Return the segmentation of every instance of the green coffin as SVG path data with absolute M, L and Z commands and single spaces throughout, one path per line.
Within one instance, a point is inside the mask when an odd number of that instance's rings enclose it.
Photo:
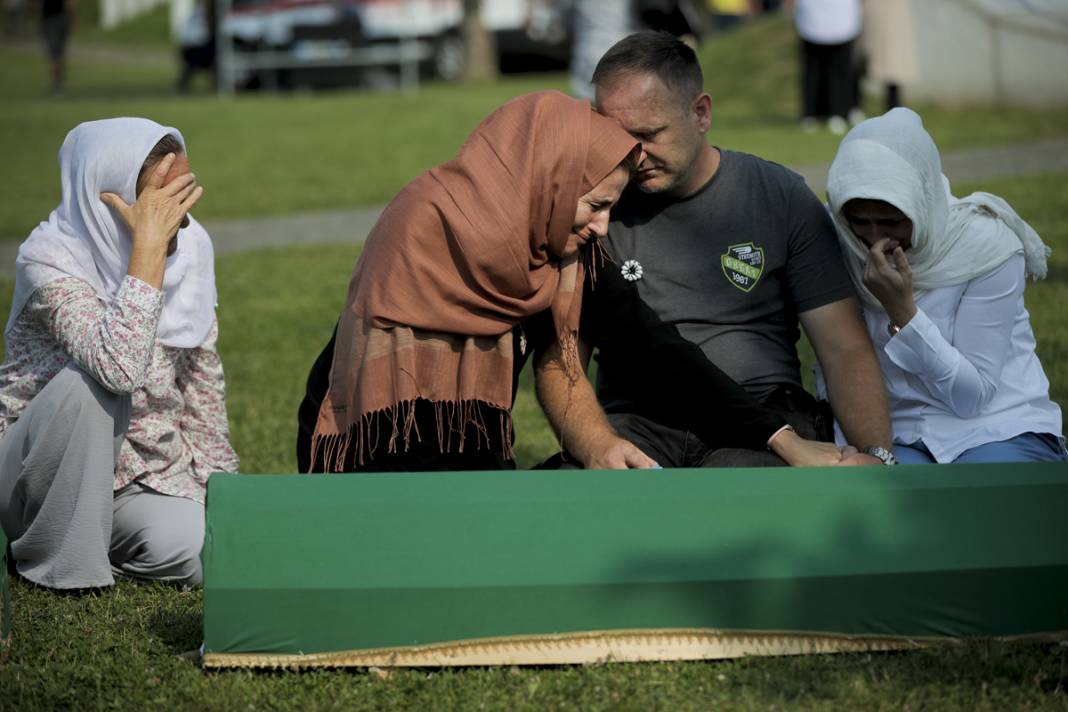
M 11 621 L 10 593 L 7 570 L 8 566 L 7 545 L 7 540 L 2 530 L 0 530 L 0 660 L 5 656 L 10 641 Z
M 1068 629 L 1068 465 L 1045 464 L 871 468 L 435 473 L 286 476 L 214 475 L 209 482 L 204 565 L 205 665 L 410 665 L 555 663 L 600 660 L 682 659 L 897 647 L 956 637 L 1063 636 Z

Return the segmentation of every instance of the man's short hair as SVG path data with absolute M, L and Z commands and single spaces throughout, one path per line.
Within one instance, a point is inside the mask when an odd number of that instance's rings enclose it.
M 691 47 L 669 33 L 661 31 L 642 31 L 628 36 L 618 42 L 605 53 L 596 66 L 592 79 L 593 85 L 605 87 L 620 78 L 630 74 L 654 74 L 671 90 L 688 101 L 703 90 L 703 76 L 696 54 Z

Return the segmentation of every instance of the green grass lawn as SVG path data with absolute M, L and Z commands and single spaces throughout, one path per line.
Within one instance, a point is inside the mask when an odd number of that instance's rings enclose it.
M 0 240 L 19 240 L 58 203 L 59 186 L 56 154 L 66 132 L 80 121 L 123 115 L 145 116 L 182 129 L 189 143 L 191 161 L 207 193 L 196 210 L 200 218 L 257 216 L 385 203 L 408 179 L 453 155 L 468 132 L 492 109 L 517 94 L 547 88 L 567 89 L 566 77 L 560 74 L 509 78 L 497 84 L 475 86 L 429 85 L 416 94 L 348 92 L 262 96 L 242 95 L 227 102 L 203 91 L 185 97 L 173 92 L 177 69 L 160 63 L 158 51 L 145 56 L 127 44 L 109 44 L 112 55 L 80 55 L 71 67 L 70 96 L 58 101 L 46 98 L 46 70 L 39 52 L 23 48 L 0 48 L 0 151 L 5 194 L 19 198 L 0 202 Z M 796 127 L 796 54 L 792 30 L 780 17 L 706 44 L 701 56 L 715 104 L 711 140 L 719 145 L 752 152 L 789 165 L 831 160 L 838 140 L 829 134 L 803 135 Z M 1068 110 L 1034 112 L 923 107 L 926 123 L 943 150 L 1068 133 Z
M 65 597 L 13 582 L 14 628 L 10 660 L 0 665 L 0 710 L 181 708 L 186 709 L 373 709 L 387 707 L 442 709 L 815 709 L 904 709 L 989 710 L 1068 709 L 1068 645 L 982 642 L 907 653 L 743 660 L 702 663 L 662 663 L 520 669 L 400 671 L 385 678 L 352 670 L 297 673 L 234 671 L 205 673 L 177 655 L 200 645 L 202 593 L 123 582 L 101 595 Z M 294 471 L 295 415 L 307 370 L 333 328 L 357 248 L 336 246 L 262 251 L 218 259 L 220 349 L 227 373 L 230 422 L 244 473 Z M 987 183 L 981 187 L 1006 197 L 1055 249 L 1048 280 L 1028 286 L 1027 301 L 1038 338 L 1040 355 L 1062 408 L 1068 404 L 1068 331 L 1060 311 L 1068 298 L 1068 174 Z M 533 398 L 529 370 L 524 376 L 515 414 L 519 463 L 528 466 L 555 451 L 554 440 Z M 12 283 L 0 280 L 0 314 L 8 310 Z M 980 186 L 958 186 L 958 195 Z
M 236 671 L 205 673 L 177 655 L 199 645 L 201 594 L 124 582 L 103 595 L 78 598 L 62 597 L 21 585 L 15 587 L 16 623 L 12 660 L 0 666 L 0 709 L 24 712 L 67 709 L 240 710 L 710 710 L 950 710 L 994 712 L 1065 709 L 1068 682 L 1068 646 L 981 643 L 894 654 L 817 656 L 696 663 L 618 664 L 567 667 L 398 670 L 385 678 L 361 671 L 256 672 Z
M 906 653 L 742 660 L 705 663 L 632 664 L 512 669 L 400 671 L 386 677 L 355 671 L 205 673 L 177 654 L 196 648 L 201 640 L 201 593 L 123 582 L 100 595 L 61 596 L 13 582 L 14 628 L 10 658 L 0 664 L 0 711 L 72 709 L 587 709 L 870 710 L 888 709 L 1009 710 L 1068 709 L 1068 645 L 981 642 Z M 466 132 L 492 107 L 516 93 L 566 84 L 562 76 L 520 78 L 478 87 L 431 86 L 416 95 L 335 93 L 312 96 L 244 96 L 225 102 L 203 94 L 183 98 L 170 94 L 173 72 L 157 63 L 87 60 L 74 69 L 71 98 L 56 102 L 43 99 L 44 69 L 38 57 L 22 49 L 0 48 L 0 155 L 4 156 L 5 199 L 0 203 L 0 239 L 21 239 L 58 201 L 55 154 L 65 132 L 79 120 L 126 114 L 143 115 L 180 126 L 189 138 L 194 167 L 209 190 L 198 214 L 209 217 L 270 214 L 382 202 L 415 173 L 451 155 Z M 227 374 L 229 412 L 234 442 L 247 473 L 294 471 L 295 411 L 308 369 L 333 327 L 358 248 L 354 245 L 261 251 L 218 259 L 220 346 Z M 716 101 L 715 142 L 794 164 L 830 160 L 836 141 L 828 135 L 804 136 L 794 129 L 793 40 L 781 20 L 770 21 L 705 48 L 702 54 Z M 1068 406 L 1068 330 L 1061 311 L 1068 300 L 1068 174 L 955 186 L 957 195 L 980 188 L 1005 196 L 1055 249 L 1048 280 L 1028 286 L 1027 302 L 1055 400 Z M 999 143 L 1065 132 L 1067 114 L 924 108 L 925 119 L 943 149 Z M 526 467 L 554 451 L 554 440 L 533 399 L 529 370 L 524 376 L 515 414 L 518 462 Z M 12 281 L 0 279 L 0 314 L 9 309 Z

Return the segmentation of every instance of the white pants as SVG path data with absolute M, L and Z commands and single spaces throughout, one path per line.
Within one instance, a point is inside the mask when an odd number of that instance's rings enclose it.
M 115 463 L 129 423 L 130 399 L 107 391 L 77 367 L 69 364 L 42 389 L 0 439 L 0 524 L 8 538 L 18 573 L 28 580 L 48 588 L 67 589 L 107 586 L 114 582 L 113 572 L 138 578 L 176 581 L 187 585 L 199 585 L 202 575 L 199 557 L 204 532 L 204 507 L 192 500 L 164 495 L 136 483 L 114 492 Z

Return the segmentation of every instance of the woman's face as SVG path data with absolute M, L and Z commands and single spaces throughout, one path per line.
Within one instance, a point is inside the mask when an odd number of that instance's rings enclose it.
M 574 254 L 583 246 L 599 238 L 603 238 L 607 233 L 610 211 L 618 200 L 630 177 L 630 172 L 621 164 L 616 168 L 598 184 L 578 200 L 574 222 L 562 256 L 566 258 Z
M 163 185 L 167 185 L 173 180 L 190 172 L 189 162 L 187 156 L 183 153 L 177 153 L 168 173 L 164 178 Z M 177 248 L 177 232 L 168 243 L 167 256 L 173 255 Z M 181 228 L 187 227 L 189 223 L 188 215 L 183 218 Z M 136 191 L 139 196 L 143 186 L 139 184 Z M 157 163 L 149 167 L 149 170 L 155 170 Z M 149 175 L 147 170 L 144 175 Z
M 853 199 L 844 204 L 842 214 L 854 234 L 870 249 L 881 240 L 888 240 L 886 252 L 890 252 L 898 246 L 907 251 L 911 246 L 913 227 L 911 220 L 901 211 L 891 204 L 881 200 L 863 199 Z

